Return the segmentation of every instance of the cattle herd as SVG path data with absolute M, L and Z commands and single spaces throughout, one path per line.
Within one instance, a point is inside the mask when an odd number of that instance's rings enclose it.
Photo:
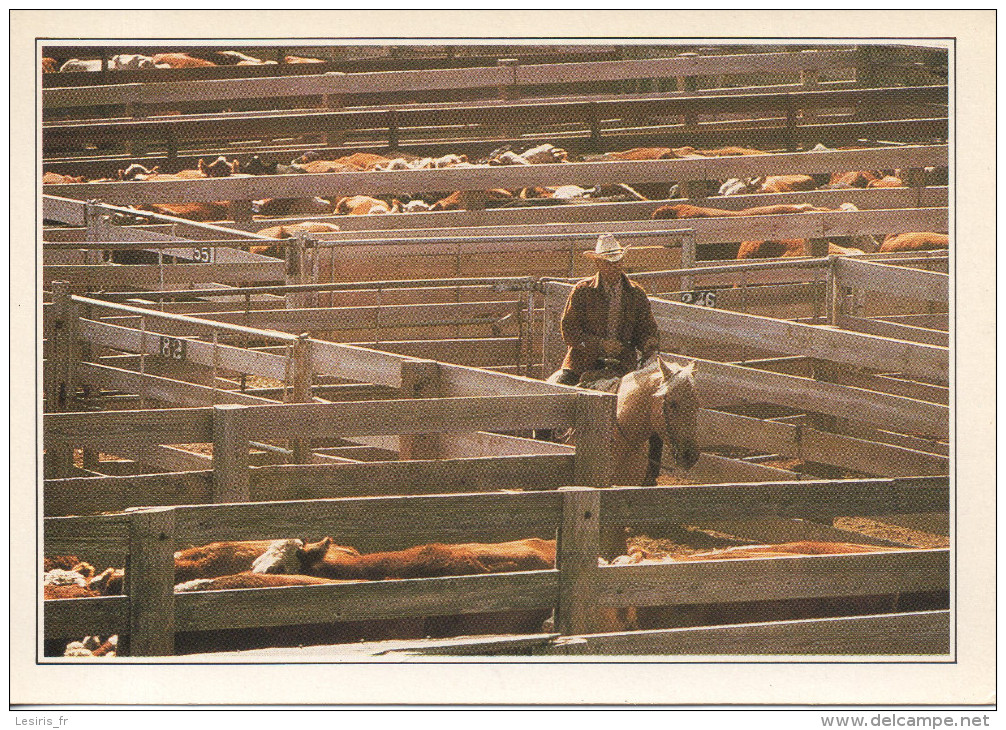
M 398 551 L 363 553 L 325 538 L 313 543 L 300 539 L 216 542 L 175 552 L 175 592 L 238 590 L 548 570 L 556 566 L 556 541 L 532 538 L 502 543 L 428 544 Z M 534 633 L 549 629 L 554 617 L 551 611 L 531 610 L 462 615 L 304 625 L 287 629 L 246 631 L 226 630 L 181 633 L 176 636 L 176 653 L 191 653 L 300 645 L 306 641 L 335 643 L 372 639 L 415 639 L 485 633 Z M 838 610 L 849 616 L 887 610 L 944 606 L 944 596 L 938 592 L 863 596 L 851 602 L 844 599 L 796 599 L 717 605 L 629 608 L 605 612 L 606 630 L 616 631 L 727 624 L 745 621 L 816 618 Z M 799 541 L 781 544 L 747 545 L 671 556 L 636 547 L 610 561 L 598 558 L 599 566 L 645 565 L 820 555 L 845 555 L 889 551 L 897 548 L 853 543 Z M 100 572 L 76 556 L 45 557 L 43 583 L 45 600 L 90 598 L 123 594 L 126 569 L 110 567 Z M 90 636 L 68 643 L 48 641 L 47 652 L 68 657 L 115 656 L 119 636 Z
M 264 199 L 253 201 L 255 217 L 371 215 L 428 211 L 471 210 L 528 205 L 537 203 L 564 204 L 597 200 L 664 200 L 678 197 L 679 186 L 672 183 L 634 185 L 620 184 L 585 188 L 577 185 L 424 193 L 379 198 L 360 194 L 329 199 L 320 197 Z M 94 178 L 49 172 L 43 174 L 43 184 L 130 181 L 159 181 L 263 175 L 310 174 L 481 167 L 575 162 L 566 150 L 545 142 L 516 153 L 511 147 L 497 149 L 485 157 L 471 162 L 466 154 L 447 154 L 436 158 L 402 154 L 394 157 L 358 152 L 333 159 L 320 159 L 319 153 L 307 152 L 286 163 L 254 155 L 244 164 L 221 155 L 210 162 L 199 159 L 196 169 L 184 169 L 169 173 L 134 162 L 119 170 L 116 178 Z M 906 187 L 896 170 L 859 170 L 827 175 L 781 175 L 721 181 L 717 193 L 721 196 L 760 193 Z M 827 241 L 828 254 L 850 254 L 948 249 L 948 235 L 937 232 L 890 233 L 879 241 L 872 237 L 843 238 Z M 653 220 L 792 214 L 833 210 L 808 204 L 781 204 L 734 210 L 680 203 L 661 206 L 652 213 Z M 711 149 L 681 148 L 638 148 L 587 156 L 581 161 L 686 159 L 769 154 L 760 150 L 737 147 Z M 227 221 L 230 210 L 229 201 L 139 205 L 136 209 L 204 222 Z M 735 258 L 747 259 L 804 256 L 807 239 L 786 239 L 775 241 L 744 241 L 737 244 Z M 271 238 L 293 238 L 297 232 L 320 233 L 339 231 L 338 224 L 326 219 L 269 227 L 259 232 Z M 927 170 L 931 184 L 947 183 L 945 171 Z M 252 248 L 255 253 L 277 254 L 275 247 Z M 838 210 L 857 210 L 853 203 L 843 203 Z M 822 144 L 812 151 L 827 151 Z
M 594 183 L 586 176 L 582 183 L 467 190 L 419 190 L 391 195 L 349 194 L 251 200 L 251 220 L 239 221 L 266 239 L 293 239 L 302 234 L 323 236 L 359 227 L 339 224 L 353 216 L 385 216 L 464 211 L 654 202 L 646 214 L 652 221 L 794 215 L 858 210 L 842 191 L 858 202 L 869 189 L 947 186 L 948 169 L 912 167 L 706 180 L 664 180 L 657 182 Z M 348 181 L 353 173 L 563 165 L 590 163 L 754 157 L 777 152 L 742 146 L 640 146 L 585 152 L 559 137 L 537 136 L 532 144 L 510 134 L 494 149 L 458 141 L 452 152 L 440 141 L 431 155 L 415 154 L 420 145 L 369 151 L 334 145 L 318 150 L 279 152 L 280 145 L 243 152 L 195 152 L 183 162 L 174 154 L 155 163 L 132 150 L 105 160 L 104 177 L 90 176 L 88 162 L 67 158 L 41 176 L 42 185 L 72 186 L 90 183 L 130 183 L 308 175 L 343 175 Z M 279 535 L 275 539 L 214 542 L 186 547 L 174 553 L 174 594 L 311 586 L 557 570 L 557 542 L 536 537 L 499 543 L 418 544 L 398 551 L 363 551 L 339 543 L 338 535 Z M 417 639 L 485 634 L 541 634 L 553 630 L 558 619 L 555 610 L 528 610 L 310 623 L 249 629 L 181 630 L 175 633 L 174 652 L 183 654 L 389 639 Z M 618 632 L 945 609 L 949 603 L 946 590 L 862 594 L 851 598 L 801 598 L 670 606 L 646 605 L 601 610 L 605 631 Z M 630 541 L 622 555 L 598 558 L 598 567 L 631 566 L 880 553 L 905 549 L 885 540 L 864 539 L 864 543 L 795 539 L 762 544 L 757 540 L 670 552 Z M 945 231 L 899 231 L 888 233 L 831 236 L 821 239 L 744 240 L 703 248 L 705 255 L 724 260 L 804 257 L 811 249 L 838 256 L 948 250 L 951 244 Z M 145 54 L 119 53 L 101 60 L 44 56 L 41 61 L 43 74 L 330 63 L 319 58 L 281 53 L 282 61 L 262 59 L 237 51 L 207 49 Z M 130 595 L 129 565 L 93 565 L 83 549 L 79 554 L 45 556 L 42 593 L 46 602 Z M 235 219 L 234 200 L 134 204 L 117 208 L 114 224 L 150 224 L 148 213 L 225 226 Z M 46 639 L 45 656 L 105 657 L 128 654 L 128 637 L 88 635 L 68 643 L 68 637 Z M 284 259 L 286 244 L 240 241 L 250 253 Z M 875 148 L 865 139 L 842 145 L 802 145 L 803 154 Z M 781 195 L 788 202 L 739 206 L 733 196 Z M 828 208 L 787 195 L 830 190 Z M 127 256 L 111 253 L 100 262 L 132 263 Z M 798 430 L 805 424 L 780 418 L 774 425 Z M 904 434 L 905 451 L 922 442 Z M 147 361 L 140 357 L 141 376 Z

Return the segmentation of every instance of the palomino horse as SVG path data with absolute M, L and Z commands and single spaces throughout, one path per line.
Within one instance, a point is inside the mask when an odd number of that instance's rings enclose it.
M 617 484 L 630 485 L 654 484 L 660 465 L 649 465 L 648 450 L 651 437 L 656 436 L 672 449 L 676 465 L 685 469 L 692 468 L 699 456 L 696 439 L 698 403 L 693 378 L 694 361 L 685 366 L 666 362 L 657 355 L 641 368 L 621 377 L 598 383 L 596 388 L 617 394 L 616 427 L 614 437 L 614 476 Z M 547 382 L 556 383 L 561 370 L 548 377 Z

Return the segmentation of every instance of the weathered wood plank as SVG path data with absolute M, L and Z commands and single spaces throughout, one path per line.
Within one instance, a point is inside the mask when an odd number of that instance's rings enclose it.
M 66 281 L 93 289 L 132 287 L 146 289 L 159 289 L 166 285 L 185 285 L 215 282 L 281 281 L 284 277 L 285 263 L 277 260 L 273 262 L 264 261 L 210 264 L 167 264 L 162 267 L 142 264 L 134 265 L 101 264 L 91 265 L 46 265 L 42 266 L 43 282 Z
M 209 502 L 211 497 L 211 471 L 125 476 L 110 476 L 47 480 L 44 485 L 44 513 L 45 517 L 76 514 L 83 514 L 118 511 L 141 506 L 165 506 Z
M 124 566 L 128 548 L 128 517 L 123 515 L 94 515 L 85 517 L 62 517 L 46 518 L 43 525 L 44 554 L 52 556 L 59 555 L 76 555 L 94 564 L 117 566 Z
M 259 310 L 232 312 L 213 312 L 202 315 L 203 319 L 220 322 L 245 323 L 249 326 L 265 329 L 289 331 L 365 329 L 410 326 L 432 326 L 448 324 L 493 323 L 508 314 L 516 311 L 516 301 L 500 301 L 496 302 L 468 302 L 464 303 L 391 305 L 330 308 Z
M 949 550 L 892 551 L 874 553 L 690 562 L 599 568 L 595 579 L 597 605 L 608 607 L 702 604 L 842 596 L 868 596 L 948 589 L 950 579 Z
M 949 347 L 949 333 L 942 331 L 883 321 L 877 319 L 860 317 L 840 313 L 835 316 L 835 325 L 841 328 L 887 338 L 914 342 L 943 347 Z
M 701 483 L 746 482 L 760 482 L 789 480 L 796 481 L 801 479 L 801 475 L 794 471 L 752 463 L 706 453 L 700 454 L 698 461 L 687 471 L 676 467 L 672 457 L 666 448 L 662 457 L 662 468 L 668 470 L 674 475 L 690 481 Z
M 212 460 L 213 476 L 213 500 L 218 503 L 233 502 L 245 502 L 249 500 L 250 483 L 249 466 L 249 432 L 246 406 L 236 405 L 218 405 L 213 407 L 212 426 L 213 456 Z
M 700 359 L 662 353 L 663 358 L 683 364 L 696 359 L 695 378 L 701 402 L 710 408 L 739 402 L 768 403 L 837 416 L 884 429 L 903 429 L 908 432 L 925 433 L 937 438 L 946 438 L 949 432 L 949 409 L 939 404 L 794 376 Z
M 248 406 L 244 416 L 249 434 L 255 439 L 283 438 L 295 433 L 304 438 L 310 438 L 468 432 L 480 430 L 521 430 L 535 428 L 569 428 L 576 422 L 576 395 L 551 394 L 547 395 L 489 396 L 465 398 L 432 398 L 350 402 L 327 404 L 286 404 L 274 406 Z
M 109 596 L 97 598 L 50 600 L 44 601 L 43 616 L 43 631 L 46 639 L 63 639 L 79 641 L 83 636 L 96 635 L 106 636 L 126 634 L 129 626 L 129 598 L 125 596 Z
M 280 355 L 227 345 L 188 339 L 185 344 L 184 358 L 188 361 L 211 367 L 216 363 L 220 368 L 282 380 L 286 379 L 287 369 L 286 358 Z M 171 330 L 156 320 L 150 320 L 146 335 L 141 329 L 88 320 L 80 320 L 80 335 L 91 343 L 116 349 L 159 356 L 161 352 L 161 335 L 157 329 Z
M 820 431 L 809 427 L 767 421 L 734 414 L 705 410 L 699 412 L 699 443 L 708 446 L 740 446 L 756 451 L 837 466 L 869 474 L 888 477 L 948 474 L 949 462 L 947 458 L 923 452 Z
M 836 285 L 857 288 L 915 298 L 936 302 L 947 302 L 949 294 L 949 275 L 940 273 L 884 264 L 872 261 L 861 261 L 854 258 L 840 257 L 835 260 Z
M 274 400 L 246 394 L 238 391 L 226 391 L 173 379 L 90 363 L 82 363 L 77 370 L 82 381 L 108 388 L 114 388 L 137 393 L 144 397 L 187 406 L 204 406 L 222 402 L 229 402 L 246 405 L 258 405 L 274 403 Z
M 825 328 L 813 325 L 782 321 L 739 312 L 730 312 L 653 298 L 651 305 L 661 333 L 673 337 L 681 337 L 753 347 L 785 354 L 807 356 L 823 360 L 893 372 L 900 372 L 920 378 L 947 381 L 949 369 L 949 358 L 947 348 Z
M 396 388 L 401 388 L 401 363 L 408 358 L 402 356 L 365 348 L 321 341 L 312 339 L 311 360 L 311 369 L 317 375 L 337 376 L 344 379 Z
M 949 478 L 945 476 L 887 479 L 858 479 L 846 480 L 704 485 L 685 485 L 673 487 L 651 487 L 644 490 L 621 487 L 602 490 L 602 523 L 631 524 L 644 528 L 669 523 L 686 523 L 710 519 L 729 520 L 747 520 L 765 518 L 794 518 L 830 520 L 837 516 L 868 514 L 931 512 L 947 512 L 949 508 Z
M 538 571 L 455 577 L 374 581 L 312 586 L 183 593 L 176 597 L 176 628 L 181 631 L 241 628 L 298 624 L 521 610 L 546 609 L 553 604 L 558 581 L 558 571 Z
M 45 439 L 68 443 L 85 442 L 89 445 L 104 445 L 109 449 L 156 444 L 199 443 L 212 441 L 212 408 L 186 408 L 182 409 L 152 409 L 148 410 L 58 413 L 46 414 L 44 421 Z
M 359 551 L 394 550 L 432 542 L 459 543 L 475 541 L 489 542 L 511 540 L 534 536 L 553 539 L 561 511 L 557 492 L 410 496 L 390 498 L 362 498 L 221 505 L 186 506 L 177 508 L 177 532 L 184 544 L 201 544 L 213 540 L 238 539 L 264 539 L 301 534 L 311 539 L 331 534 L 338 543 L 355 546 Z

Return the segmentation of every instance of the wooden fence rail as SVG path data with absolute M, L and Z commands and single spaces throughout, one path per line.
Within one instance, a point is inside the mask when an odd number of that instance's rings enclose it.
M 220 114 L 208 119 L 201 115 L 125 120 L 117 119 L 43 123 L 43 151 L 50 152 L 116 142 L 170 140 L 174 143 L 193 140 L 252 138 L 364 129 L 388 129 L 393 141 L 399 129 L 429 126 L 519 123 L 533 117 L 538 124 L 579 122 L 600 133 L 599 124 L 604 119 L 645 119 L 663 116 L 742 113 L 746 115 L 772 113 L 792 118 L 791 127 L 796 130 L 796 115 L 799 110 L 844 107 L 865 108 L 927 104 L 946 105 L 947 86 L 919 86 L 882 89 L 849 89 L 818 91 L 798 91 L 779 94 L 743 94 L 655 97 L 644 99 L 618 99 L 583 102 L 559 101 L 456 104 L 441 108 L 406 107 L 368 110 L 357 108 L 340 111 L 283 112 L 266 113 L 258 112 Z
M 605 606 L 656 605 L 944 590 L 949 586 L 949 550 L 931 550 L 616 568 L 598 568 L 599 536 L 603 528 L 632 523 L 729 517 L 782 517 L 891 512 L 946 511 L 949 507 L 949 481 L 943 479 L 851 480 L 796 484 L 726 485 L 680 488 L 590 490 L 579 488 L 540 493 L 448 495 L 158 508 L 105 518 L 46 518 L 46 550 L 88 555 L 87 548 L 131 560 L 128 593 L 123 597 L 46 602 L 44 627 L 48 639 L 105 632 L 127 634 L 130 653 L 137 655 L 170 655 L 175 631 L 276 626 L 327 621 L 554 608 L 560 633 L 593 633 Z M 173 594 L 174 549 L 218 539 L 266 539 L 289 534 L 307 535 L 338 534 L 341 541 L 364 551 L 401 548 L 433 541 L 450 542 L 506 540 L 533 535 L 551 537 L 558 532 L 557 569 L 539 572 L 178 595 Z M 927 650 L 939 653 L 937 641 Z
M 337 94 L 381 93 L 426 90 L 453 90 L 461 88 L 488 88 L 582 82 L 613 81 L 667 77 L 715 75 L 729 73 L 791 73 L 800 71 L 851 68 L 857 64 L 857 53 L 851 50 L 826 50 L 776 53 L 678 57 L 658 59 L 482 67 L 477 68 L 337 74 L 300 75 L 293 78 L 276 78 L 124 84 L 88 87 L 86 95 L 69 88 L 48 88 L 43 91 L 43 107 L 58 108 L 134 103 L 139 104 Z

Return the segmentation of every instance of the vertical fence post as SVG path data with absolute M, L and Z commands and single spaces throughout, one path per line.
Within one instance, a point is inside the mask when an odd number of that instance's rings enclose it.
M 431 360 L 402 361 L 401 367 L 402 392 L 405 397 L 422 398 L 442 397 L 444 393 L 439 363 Z M 400 435 L 400 459 L 405 460 L 428 459 L 436 459 L 441 457 L 443 452 L 443 438 L 441 433 Z
M 519 60 L 514 58 L 503 58 L 497 60 L 497 65 L 501 70 L 503 78 L 497 86 L 499 99 L 503 102 L 511 102 L 519 99 L 519 90 L 517 84 L 517 73 Z M 516 125 L 507 118 L 498 125 L 497 131 L 503 138 L 510 139 L 517 136 Z
M 231 404 L 214 405 L 212 426 L 213 434 L 213 499 L 214 503 L 246 502 L 250 500 L 249 445 L 245 413 L 246 406 Z
M 574 455 L 574 483 L 592 487 L 609 487 L 613 481 L 613 445 L 617 396 L 609 393 L 588 392 L 578 394 L 576 421 L 576 445 Z
M 336 147 L 342 145 L 346 139 L 346 133 L 344 129 L 333 129 L 331 125 L 328 125 L 324 134 L 324 142 L 327 147 Z M 336 111 L 345 107 L 345 103 L 346 99 L 345 95 L 336 93 L 327 93 L 322 95 L 322 105 L 326 110 Z M 327 77 L 335 77 L 345 75 L 341 72 L 330 72 L 323 74 Z
M 69 282 L 53 282 L 50 334 L 50 354 L 45 396 L 47 412 L 59 412 L 73 410 L 76 387 L 77 343 L 77 309 L 71 298 Z M 44 471 L 46 478 L 70 477 L 73 467 L 73 447 L 47 444 Z
M 695 268 L 697 256 L 697 245 L 695 231 L 693 230 L 681 239 L 681 251 L 680 264 L 681 268 L 686 269 Z M 682 291 L 691 291 L 694 287 L 694 277 L 691 275 L 686 275 L 681 277 L 679 286 Z
M 174 598 L 175 567 L 174 562 L 175 540 L 174 529 L 175 517 L 173 508 L 155 508 L 135 512 L 130 515 L 128 557 L 126 577 L 129 606 L 129 634 L 127 655 L 132 656 L 166 656 L 174 653 L 174 627 L 175 623 Z
M 293 377 L 292 400 L 297 403 L 312 403 L 312 396 L 313 372 L 311 366 L 311 341 L 308 333 L 302 333 L 293 345 Z M 310 462 L 311 448 L 311 443 L 310 439 L 297 438 L 292 440 L 293 462 L 302 464 Z
M 563 502 L 562 521 L 558 537 L 557 554 L 557 567 L 559 571 L 559 588 L 555 622 L 556 632 L 567 635 L 591 633 L 596 627 L 595 577 L 598 570 L 600 491 L 583 487 L 561 487 L 560 491 Z
M 544 282 L 543 338 L 542 378 L 547 378 L 553 371 L 559 367 L 566 350 L 562 337 L 560 328 L 561 316 L 565 307 L 566 295 L 565 288 L 557 282 Z

